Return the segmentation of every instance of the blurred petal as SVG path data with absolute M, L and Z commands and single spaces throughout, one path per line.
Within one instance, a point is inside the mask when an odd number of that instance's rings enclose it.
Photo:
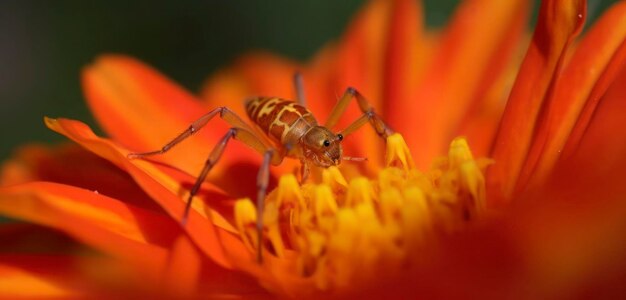
M 391 14 L 386 35 L 387 41 L 383 44 L 384 50 L 384 60 L 385 68 L 382 75 L 383 90 L 380 96 L 382 115 L 392 128 L 413 139 L 417 140 L 416 128 L 405 122 L 415 117 L 407 111 L 412 111 L 416 104 L 415 101 L 416 97 L 415 84 L 423 71 L 425 63 L 423 29 L 422 11 L 421 4 L 413 0 L 399 0 L 392 3 Z M 380 144 L 375 140 L 369 144 L 380 145 L 375 149 L 381 149 Z
M 610 165 L 601 165 L 593 160 L 586 160 L 562 166 L 545 186 L 524 194 L 497 218 L 477 223 L 472 228 L 430 244 L 421 251 L 421 258 L 416 265 L 415 271 L 400 277 L 382 278 L 379 284 L 354 292 L 361 296 L 395 298 L 461 299 L 477 297 L 495 299 L 579 299 L 594 298 L 611 299 L 620 298 L 626 291 L 623 281 L 626 271 L 626 202 L 622 200 L 626 192 L 626 187 L 623 183 L 626 167 L 626 156 L 622 155 Z M 622 150 L 626 149 L 625 139 L 619 143 Z
M 412 26 L 419 24 L 419 20 L 410 20 L 418 15 L 419 11 L 399 11 L 403 8 L 416 9 L 412 4 L 405 1 L 384 1 L 376 0 L 368 3 L 359 11 L 347 28 L 338 46 L 336 51 L 330 85 L 330 94 L 325 97 L 326 111 L 323 116 L 327 116 L 331 109 L 348 86 L 359 90 L 368 100 L 374 109 L 384 117 L 385 113 L 385 86 L 386 80 L 385 76 L 390 75 L 386 71 L 386 62 L 402 59 L 395 56 L 394 50 L 398 52 L 414 50 L 414 44 L 403 45 L 409 49 L 400 49 L 397 44 L 393 44 L 390 39 L 393 36 L 403 36 L 411 43 L 413 30 L 417 31 L 418 27 L 401 28 L 402 25 Z M 366 165 L 372 169 L 371 165 L 382 165 L 383 155 L 383 144 L 378 136 L 370 128 L 364 128 L 355 132 L 345 139 L 344 146 L 351 151 L 347 155 L 358 157 L 366 157 L 373 162 Z M 352 103 L 338 123 L 336 130 L 344 128 L 362 114 Z M 387 57 L 387 46 L 389 42 L 391 49 Z M 392 17 L 398 17 L 394 25 Z M 412 58 L 407 58 L 410 63 Z
M 414 130 L 416 136 L 407 138 L 410 148 L 420 150 L 416 155 L 417 164 L 425 168 L 433 157 L 444 153 L 449 141 L 458 134 L 458 129 L 466 115 L 473 112 L 470 108 L 480 108 L 487 99 L 484 95 L 498 79 L 503 75 L 511 56 L 521 37 L 528 14 L 530 2 L 526 1 L 465 1 L 460 5 L 443 35 L 441 42 L 423 80 L 419 84 L 415 98 L 419 101 L 410 112 L 398 113 L 393 117 L 399 123 Z
M 156 148 L 162 145 L 162 141 L 172 138 L 188 127 L 189 123 L 204 113 L 202 106 L 196 102 L 195 98 L 148 66 L 132 58 L 119 55 L 100 56 L 93 64 L 85 68 L 83 72 L 83 83 L 85 90 L 85 94 L 91 109 L 101 126 L 114 138 L 124 145 L 133 148 Z
M 126 156 L 128 151 L 116 145 L 108 140 L 97 137 L 87 126 L 80 122 L 64 119 L 46 119 L 48 127 L 68 137 L 94 153 L 108 160 L 129 174 L 137 184 L 143 188 L 174 220 L 178 220 L 182 217 L 185 203 L 183 193 L 189 191 L 182 186 L 186 183 L 175 177 L 175 172 L 143 160 L 129 160 Z M 197 245 L 218 264 L 227 268 L 231 264 L 225 255 L 223 247 L 228 247 L 229 251 L 237 252 L 238 248 L 245 248 L 241 242 L 229 239 L 230 243 L 224 241 L 234 230 L 230 224 L 216 211 L 211 209 L 204 201 L 194 201 L 193 209 L 189 216 L 188 222 L 184 228 Z M 226 197 L 217 189 L 206 184 L 199 194 L 205 199 L 211 197 L 211 206 L 223 203 Z M 195 179 L 187 177 L 191 182 Z
M 68 143 L 60 146 L 27 145 L 19 148 L 13 157 L 2 165 L 0 176 L 0 185 L 12 185 L 35 181 L 44 181 L 60 183 L 95 191 L 103 195 L 140 207 L 152 210 L 156 212 L 164 212 L 132 179 L 129 175 L 112 164 L 77 145 Z
M 145 298 L 162 298 L 164 289 L 160 278 L 153 280 L 154 274 L 148 273 L 146 269 L 139 270 L 130 268 L 128 263 L 115 258 L 89 253 L 78 255 L 40 255 L 22 254 L 16 255 L 6 254 L 0 255 L 0 298 L 6 299 L 33 298 L 72 298 L 102 298 L 106 299 Z
M 604 101 L 621 101 L 618 99 L 624 99 L 624 82 L 626 82 L 626 76 L 624 62 L 626 54 L 626 37 L 622 37 L 621 45 L 615 51 L 611 60 L 607 65 L 591 93 L 588 100 L 579 115 L 575 125 L 571 132 L 566 145 L 563 150 L 565 156 L 575 151 L 582 139 L 586 136 L 589 126 L 594 123 L 598 123 L 603 119 L 596 114 L 597 107 Z M 620 29 L 621 29 L 625 13 L 624 2 L 622 1 L 603 16 L 604 24 L 611 22 L 616 16 L 619 20 Z M 589 55 L 596 55 L 592 49 L 587 49 Z M 614 114 L 619 117 L 620 111 L 615 111 Z M 619 126 L 614 126 L 615 130 L 620 131 Z M 620 105 L 616 103 L 610 105 Z M 611 86 L 606 90 L 608 85 Z
M 94 192 L 59 184 L 40 182 L 34 182 L 21 185 L 0 188 L 0 212 L 7 216 L 51 227 L 65 232 L 84 243 L 111 255 L 118 257 L 154 273 L 160 270 L 164 264 L 166 251 L 163 247 L 171 243 L 175 232 L 180 230 L 167 219 L 144 210 L 117 201 Z
M 590 176 L 601 176 L 610 170 L 626 157 L 626 116 L 626 71 L 626 66 L 623 66 L 616 78 L 606 92 L 599 100 L 597 106 L 590 117 L 589 123 L 585 128 L 584 133 L 576 144 L 566 149 L 568 156 L 563 159 L 560 164 L 566 164 L 575 161 L 591 161 L 586 171 L 593 174 Z M 616 185 L 624 185 L 626 174 L 620 174 L 613 177 L 608 177 L 609 183 Z
M 600 18 L 586 35 L 571 58 L 569 64 L 564 70 L 556 85 L 554 94 L 549 98 L 540 123 L 520 177 L 518 185 L 523 186 L 527 180 L 538 182 L 546 178 L 547 174 L 553 167 L 567 142 L 577 144 L 581 138 L 580 133 L 569 136 L 576 125 L 579 132 L 589 124 L 593 112 L 604 93 L 623 67 L 626 56 L 626 2 L 620 2 L 615 5 Z
M 38 253 L 59 254 L 74 253 L 85 249 L 86 247 L 79 243 L 63 232 L 47 227 L 31 223 L 12 222 L 10 223 L 3 223 L 0 227 L 0 245 L 2 245 L 0 253 L 28 253 L 33 254 Z
M 578 0 L 561 1 L 557 0 L 547 0 L 542 2 L 537 25 L 533 38 L 508 101 L 492 151 L 492 156 L 496 162 L 490 169 L 487 178 L 491 204 L 497 203 L 509 198 L 514 190 L 519 174 L 528 152 L 536 122 L 545 99 L 552 91 L 556 79 L 561 70 L 567 49 L 581 29 L 586 12 L 586 1 Z
M 193 295 L 199 283 L 199 277 L 202 263 L 200 257 L 193 244 L 186 237 L 180 236 L 174 243 L 172 250 L 168 259 L 167 267 L 165 272 L 166 276 L 163 282 L 167 285 L 167 289 L 172 295 L 178 295 L 178 297 L 189 297 Z
M 70 257 L 60 256 L 30 256 L 8 255 L 0 255 L 0 297 L 4 299 L 29 298 L 55 298 L 84 297 L 87 291 L 86 287 L 79 284 L 73 265 L 74 259 Z
M 238 59 L 233 66 L 219 72 L 212 76 L 203 87 L 201 94 L 203 100 L 206 107 L 211 108 L 222 106 L 227 106 L 243 118 L 247 117 L 244 107 L 244 103 L 246 99 L 257 96 L 280 97 L 287 99 L 295 99 L 295 92 L 293 84 L 293 75 L 299 70 L 299 66 L 295 62 L 263 52 L 256 52 L 244 56 Z
M 244 295 L 247 297 L 256 297 L 263 298 L 268 297 L 266 291 L 262 288 L 253 280 L 244 273 L 227 270 L 218 267 L 203 256 L 199 249 L 185 236 L 177 238 L 169 255 L 163 284 L 167 296 L 173 298 L 195 298 L 198 294 L 211 299 L 220 298 L 240 298 Z
M 83 70 L 83 84 L 86 97 L 93 113 L 101 126 L 119 143 L 138 152 L 157 150 L 189 127 L 192 122 L 207 112 L 194 97 L 153 69 L 134 59 L 123 56 L 110 55 L 101 57 L 94 63 Z M 198 174 L 209 153 L 221 136 L 225 134 L 228 127 L 223 121 L 215 120 L 205 128 L 166 154 L 153 157 L 152 159 L 174 166 L 191 174 Z M 231 153 L 242 147 L 235 147 L 227 151 L 244 161 L 249 157 L 257 158 L 253 150 Z M 209 180 L 213 178 L 223 178 L 220 174 L 230 166 L 219 163 L 211 173 Z
M 335 69 L 336 75 L 334 90 L 338 97 L 347 87 L 351 86 L 357 89 L 371 101 L 374 108 L 379 110 L 382 108 L 384 59 L 386 36 L 388 32 L 394 1 L 387 1 L 375 0 L 368 3 L 358 13 L 348 27 L 338 47 Z M 337 99 L 324 99 L 329 109 Z M 357 115 L 352 115 L 347 119 L 353 119 Z

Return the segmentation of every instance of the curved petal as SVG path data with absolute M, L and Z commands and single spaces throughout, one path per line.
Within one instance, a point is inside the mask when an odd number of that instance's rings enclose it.
M 132 58 L 118 55 L 107 55 L 97 59 L 95 63 L 84 69 L 82 79 L 85 96 L 91 109 L 99 123 L 117 142 L 137 152 L 145 152 L 159 149 L 187 128 L 195 120 L 207 112 L 195 98 L 151 68 Z M 198 175 L 209 153 L 221 136 L 225 134 L 229 126 L 220 120 L 214 120 L 204 129 L 198 132 L 181 144 L 163 155 L 153 156 L 153 160 L 163 162 L 192 174 Z M 238 159 L 232 161 L 243 163 L 259 160 L 253 150 L 237 147 L 230 147 L 227 154 Z M 234 165 L 218 164 L 209 176 L 209 180 L 223 178 L 222 173 Z
M 94 153 L 108 160 L 129 174 L 133 179 L 140 186 L 175 220 L 179 220 L 183 214 L 185 202 L 183 193 L 189 191 L 185 187 L 185 181 L 177 180 L 174 171 L 147 161 L 139 160 L 129 160 L 126 156 L 128 151 L 108 140 L 97 137 L 86 125 L 80 122 L 64 119 L 45 119 L 48 127 L 68 137 Z M 188 222 L 184 229 L 204 253 L 210 257 L 218 264 L 225 267 L 230 267 L 231 263 L 225 255 L 223 247 L 227 247 L 230 251 L 236 251 L 240 248 L 245 251 L 244 245 L 239 240 L 228 240 L 233 242 L 223 246 L 223 238 L 235 231 L 230 224 L 216 211 L 212 209 L 203 201 L 194 201 L 193 209 L 189 216 Z M 211 206 L 218 206 L 227 199 L 219 190 L 205 183 L 200 195 L 210 199 Z M 194 180 L 187 176 L 187 180 Z
M 246 115 L 244 104 L 245 100 L 255 96 L 278 97 L 289 99 L 295 99 L 295 93 L 293 83 L 293 76 L 300 68 L 296 63 L 264 52 L 258 52 L 245 55 L 237 60 L 234 65 L 211 76 L 202 88 L 201 96 L 206 107 L 211 108 L 222 106 L 227 106 L 244 119 Z
M 410 128 L 414 128 L 417 138 L 406 139 L 411 149 L 421 149 L 415 156 L 419 166 L 425 167 L 435 157 L 444 153 L 450 140 L 464 131 L 462 120 L 480 112 L 483 106 L 492 104 L 486 95 L 502 76 L 506 76 L 506 69 L 513 53 L 521 39 L 531 2 L 522 0 L 512 1 L 491 1 L 466 1 L 461 4 L 443 35 L 441 43 L 422 81 L 418 83 L 413 101 L 418 101 L 409 112 L 396 114 L 399 122 Z M 504 94 L 495 94 L 501 99 Z M 500 105 L 501 101 L 495 101 L 496 105 Z
M 6 216 L 48 226 L 65 232 L 84 243 L 102 251 L 120 258 L 156 274 L 164 266 L 166 251 L 164 247 L 172 243 L 172 239 L 179 228 L 172 226 L 172 222 L 160 216 L 101 195 L 95 192 L 64 185 L 42 182 L 34 182 L 25 184 L 0 188 L 0 212 Z
M 35 181 L 44 181 L 60 183 L 96 191 L 103 195 L 143 208 L 149 209 L 156 212 L 165 213 L 141 188 L 136 185 L 130 176 L 112 164 L 77 145 L 70 143 L 58 146 L 29 145 L 21 147 L 12 158 L 4 163 L 0 171 L 0 185 L 12 185 Z
M 7 299 L 26 298 L 53 298 L 84 297 L 90 293 L 94 292 L 93 287 L 85 286 L 86 280 L 78 284 L 79 279 L 73 268 L 75 262 L 75 258 L 57 255 L 57 256 L 14 255 L 0 255 L 0 297 Z
M 12 222 L 10 223 L 3 223 L 0 227 L 0 244 L 2 244 L 2 252 L 9 253 L 55 253 L 59 254 L 72 253 L 82 250 L 86 247 L 65 233 L 55 229 L 31 223 Z
M 392 2 L 390 11 L 389 22 L 384 43 L 381 45 L 384 51 L 383 58 L 384 69 L 382 75 L 382 90 L 380 94 L 381 110 L 381 115 L 391 128 L 399 132 L 416 143 L 419 138 L 415 128 L 405 121 L 414 118 L 413 113 L 417 108 L 415 84 L 423 74 L 427 59 L 426 52 L 427 44 L 423 35 L 423 15 L 421 2 L 412 0 L 400 0 Z M 384 149 L 378 137 L 370 133 L 367 137 L 365 151 L 371 156 L 375 156 L 375 162 L 381 163 L 384 155 Z
M 374 108 L 379 110 L 382 108 L 384 59 L 384 47 L 391 17 L 393 1 L 385 1 L 375 0 L 368 3 L 358 13 L 348 27 L 338 45 L 337 54 L 335 61 L 335 73 L 332 87 L 338 98 L 346 88 L 351 86 L 357 89 L 371 101 Z M 327 98 L 327 107 L 331 107 L 336 100 Z
M 154 276 L 145 270 L 130 270 L 128 264 L 115 258 L 89 253 L 75 256 L 60 255 L 4 254 L 0 255 L 0 297 L 4 299 L 38 298 L 72 298 L 104 298 L 109 299 L 132 298 L 163 298 L 168 291 L 164 288 L 163 278 L 158 277 L 153 281 Z
M 567 49 L 581 29 L 586 12 L 586 1 L 578 0 L 561 1 L 557 0 L 547 0 L 542 2 L 537 25 L 534 35 L 510 96 L 498 131 L 492 152 L 492 156 L 496 162 L 489 170 L 487 175 L 487 185 L 490 196 L 490 204 L 496 204 L 510 198 L 514 190 L 520 172 L 527 155 L 539 115 L 545 98 L 549 96 L 553 88 L 554 83 L 561 70 Z
M 88 249 L 80 248 L 77 243 L 61 233 L 48 228 L 26 223 L 14 223 L 0 227 L 0 239 L 3 253 L 29 253 L 5 261 L 5 255 L 0 254 L 0 297 L 32 293 L 31 289 L 20 290 L 29 284 L 47 283 L 71 294 L 81 292 L 91 295 L 101 295 L 104 290 L 113 295 L 116 291 L 126 295 L 137 292 L 140 296 L 157 295 L 175 298 L 203 295 L 209 297 L 223 297 L 243 295 L 263 297 L 267 293 L 248 276 L 221 268 L 204 257 L 184 234 L 174 238 L 168 238 L 169 249 L 165 263 L 154 278 L 147 278 L 145 268 L 129 269 L 129 263 L 116 257 L 107 256 L 100 259 L 93 257 L 85 260 L 86 256 L 100 255 Z M 170 229 L 180 232 L 176 224 L 172 225 L 170 220 L 157 220 L 148 225 L 154 227 L 152 231 Z M 4 288 L 5 281 L 17 284 L 21 288 Z M 86 253 L 73 257 L 62 256 L 70 253 Z M 121 284 L 120 276 L 127 277 Z M 42 288 L 38 293 L 42 293 L 47 290 Z M 106 264 L 106 271 L 101 267 Z M 49 257 L 45 254 L 55 255 Z M 82 284 L 88 285 L 83 288 Z
M 626 66 L 622 66 L 615 80 L 611 85 L 606 92 L 598 101 L 597 107 L 593 111 L 592 116 L 589 117 L 589 122 L 579 140 L 575 145 L 565 149 L 569 152 L 557 165 L 567 164 L 573 161 L 589 161 L 588 168 L 586 171 L 596 176 L 601 176 L 621 161 L 626 157 L 626 119 L 626 78 Z M 624 175 L 618 175 L 609 181 L 617 185 L 624 185 Z
M 590 122 L 591 115 L 602 96 L 621 70 L 626 59 L 626 2 L 619 2 L 604 14 L 587 33 L 576 50 L 555 86 L 555 90 L 546 104 L 544 115 L 541 119 L 526 161 L 521 173 L 518 185 L 522 186 L 532 177 L 533 182 L 544 180 L 561 155 L 566 143 L 577 144 L 581 137 L 579 132 Z
M 242 272 L 236 272 L 232 270 L 225 270 L 208 261 L 201 254 L 199 249 L 192 244 L 188 238 L 181 236 L 175 242 L 171 252 L 170 252 L 163 282 L 168 297 L 175 298 L 196 298 L 200 296 L 208 298 L 239 298 L 243 296 L 250 297 L 257 299 L 264 299 L 269 297 L 266 290 L 261 287 L 258 283 Z
M 423 40 L 423 24 L 421 3 L 412 0 L 393 1 L 389 23 L 386 35 L 387 41 L 382 45 L 386 45 L 384 57 L 385 68 L 383 72 L 383 90 L 381 94 L 382 107 L 382 114 L 394 129 L 400 131 L 403 135 L 415 138 L 412 132 L 413 128 L 407 125 L 405 121 L 412 118 L 409 112 L 414 110 L 416 105 L 414 85 L 424 68 L 425 62 Z

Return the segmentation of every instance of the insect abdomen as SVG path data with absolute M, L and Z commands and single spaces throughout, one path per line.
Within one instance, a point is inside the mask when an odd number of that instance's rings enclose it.
M 279 98 L 256 98 L 246 102 L 246 111 L 250 119 L 262 129 L 269 137 L 282 144 L 290 143 L 289 139 L 300 134 L 304 134 L 309 127 L 317 125 L 317 123 L 311 112 L 304 107 L 293 102 Z

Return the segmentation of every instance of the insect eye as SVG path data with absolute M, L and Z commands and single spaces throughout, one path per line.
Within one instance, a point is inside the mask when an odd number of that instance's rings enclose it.
M 328 140 L 324 140 L 323 143 L 324 146 L 326 147 L 330 146 L 330 141 Z
M 344 140 L 343 139 L 343 135 L 341 134 L 337 134 L 337 139 L 340 141 Z

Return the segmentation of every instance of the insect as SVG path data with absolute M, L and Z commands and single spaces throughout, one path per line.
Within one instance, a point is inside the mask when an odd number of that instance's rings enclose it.
M 269 165 L 280 165 L 285 157 L 300 159 L 302 166 L 302 183 L 306 180 L 311 165 L 325 168 L 340 164 L 341 160 L 363 161 L 365 158 L 343 156 L 341 143 L 346 136 L 369 122 L 379 136 L 384 139 L 393 132 L 374 111 L 366 99 L 355 88 L 347 88 L 332 110 L 324 125 L 320 126 L 314 116 L 306 107 L 302 77 L 298 73 L 293 78 L 297 97 L 296 102 L 279 98 L 259 97 L 246 101 L 246 111 L 249 118 L 267 138 L 262 137 L 249 125 L 227 107 L 218 107 L 205 114 L 195 121 L 184 131 L 158 150 L 148 152 L 127 154 L 129 158 L 141 158 L 153 155 L 163 154 L 202 128 L 217 115 L 232 126 L 213 149 L 189 194 L 181 221 L 183 225 L 186 223 L 193 198 L 196 194 L 212 168 L 219 160 L 231 138 L 238 140 L 254 149 L 264 157 L 257 176 L 257 216 L 262 216 L 263 206 L 269 180 Z M 337 124 L 352 99 L 356 99 L 362 115 L 340 132 L 334 133 L 329 129 Z M 259 245 L 262 245 L 262 218 L 258 217 L 256 223 Z M 258 246 L 257 261 L 262 262 L 262 247 Z

